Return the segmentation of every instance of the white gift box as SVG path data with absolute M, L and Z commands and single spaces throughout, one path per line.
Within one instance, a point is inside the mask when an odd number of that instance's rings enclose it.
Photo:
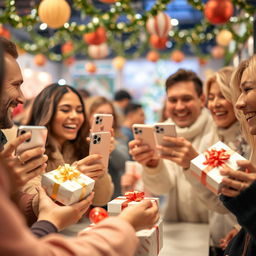
M 148 197 L 144 197 L 143 200 L 139 201 L 132 201 L 128 199 L 124 196 L 120 196 L 116 198 L 109 202 L 108 203 L 108 207 L 107 205 L 109 215 L 111 216 L 115 216 L 119 214 L 122 210 L 128 206 L 135 205 L 139 203 L 144 200 L 150 200 L 157 203 L 158 207 L 159 205 L 159 198 Z
M 141 230 L 137 232 L 136 233 L 136 234 L 140 241 L 140 243 L 135 255 L 136 256 L 157 256 L 163 246 L 163 224 L 162 220 L 157 221 L 159 222 L 153 227 L 154 228 Z
M 199 155 L 191 161 L 191 165 L 190 168 L 192 172 L 193 175 L 200 180 L 203 185 L 204 185 L 215 194 L 219 194 L 221 188 L 221 184 L 223 177 L 225 177 L 220 174 L 221 167 L 222 169 L 222 164 L 226 164 L 234 170 L 236 170 L 240 169 L 236 162 L 238 160 L 247 160 L 239 154 L 235 152 L 230 148 L 226 145 L 220 141 L 219 141 L 208 149 L 207 151 Z M 219 152 L 224 149 L 224 157 L 225 159 L 225 154 L 227 154 L 231 156 L 226 160 L 220 161 L 219 165 L 215 167 L 215 166 L 210 164 L 206 157 L 211 150 L 216 150 Z
M 65 205 L 70 205 L 77 202 L 81 200 L 91 193 L 94 187 L 95 181 L 89 177 L 80 172 L 73 167 L 69 165 L 65 164 L 64 166 L 60 166 L 55 170 L 45 173 L 42 177 L 42 186 L 45 188 L 48 195 L 55 200 Z

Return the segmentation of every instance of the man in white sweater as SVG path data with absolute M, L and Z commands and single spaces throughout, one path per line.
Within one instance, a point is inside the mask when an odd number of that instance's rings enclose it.
M 143 180 L 146 187 L 150 192 L 157 195 L 168 194 L 168 201 L 164 218 L 166 221 L 181 222 L 193 222 L 204 223 L 208 222 L 208 210 L 200 200 L 191 185 L 186 178 L 186 172 L 182 167 L 169 160 L 179 156 L 176 154 L 186 154 L 189 152 L 178 152 L 165 146 L 165 150 L 169 150 L 168 155 L 158 159 L 153 158 L 153 151 L 147 145 L 143 145 L 140 140 L 134 140 L 129 143 L 130 152 L 134 159 L 143 165 Z M 166 122 L 175 122 L 178 136 L 186 139 L 196 151 L 190 151 L 189 154 L 194 154 L 193 158 L 199 153 L 204 151 L 216 141 L 216 133 L 214 124 L 211 116 L 205 108 L 205 99 L 202 88 L 202 83 L 199 77 L 193 72 L 188 70 L 180 69 L 166 80 L 166 89 L 167 95 L 166 108 L 169 118 Z

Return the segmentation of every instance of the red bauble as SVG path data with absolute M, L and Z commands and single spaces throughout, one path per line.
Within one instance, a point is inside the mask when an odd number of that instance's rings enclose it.
M 73 51 L 74 47 L 72 42 L 71 41 L 67 41 L 69 42 L 64 43 L 61 48 L 62 53 L 64 54 L 68 54 Z
M 153 62 L 157 62 L 159 58 L 159 56 L 158 52 L 154 51 L 149 51 L 151 52 L 148 52 L 147 56 L 147 60 Z
M 205 6 L 204 13 L 209 22 L 213 24 L 222 24 L 228 21 L 233 14 L 234 10 L 231 0 L 209 0 L 206 4 Z
M 150 38 L 150 43 L 154 48 L 159 49 L 164 49 L 166 48 L 167 38 L 161 38 L 156 35 L 151 35 Z
M 89 218 L 92 223 L 96 223 L 95 224 L 99 222 L 109 216 L 108 215 L 108 214 L 106 210 L 100 207 L 96 207 L 92 209 L 89 214 Z
M 96 31 L 89 33 L 84 34 L 83 38 L 85 42 L 89 44 L 98 45 L 104 43 L 106 40 L 106 32 L 104 28 L 102 27 L 100 27 L 96 29 Z

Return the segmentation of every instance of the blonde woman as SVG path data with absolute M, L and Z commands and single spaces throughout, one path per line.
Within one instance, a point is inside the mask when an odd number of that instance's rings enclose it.
M 237 161 L 238 165 L 245 171 L 241 171 L 233 170 L 227 167 L 222 170 L 222 174 L 226 176 L 223 180 L 222 196 L 221 198 L 224 204 L 229 210 L 235 214 L 238 220 L 239 224 L 243 227 L 240 231 L 229 244 L 225 251 L 226 255 L 233 256 L 239 255 L 246 256 L 256 255 L 256 220 L 256 167 L 256 145 L 255 141 L 256 129 L 256 81 L 255 77 L 256 67 L 256 56 L 254 56 L 240 64 L 233 76 L 232 81 L 232 100 L 235 104 L 237 111 L 237 116 L 243 128 L 247 140 L 250 144 L 252 153 L 251 154 L 250 161 Z

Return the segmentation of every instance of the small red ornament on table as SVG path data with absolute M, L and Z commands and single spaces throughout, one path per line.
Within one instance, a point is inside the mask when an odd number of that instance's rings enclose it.
M 89 218 L 92 223 L 96 224 L 104 219 L 108 217 L 108 214 L 106 210 L 100 207 L 96 207 L 92 209 L 89 214 Z

